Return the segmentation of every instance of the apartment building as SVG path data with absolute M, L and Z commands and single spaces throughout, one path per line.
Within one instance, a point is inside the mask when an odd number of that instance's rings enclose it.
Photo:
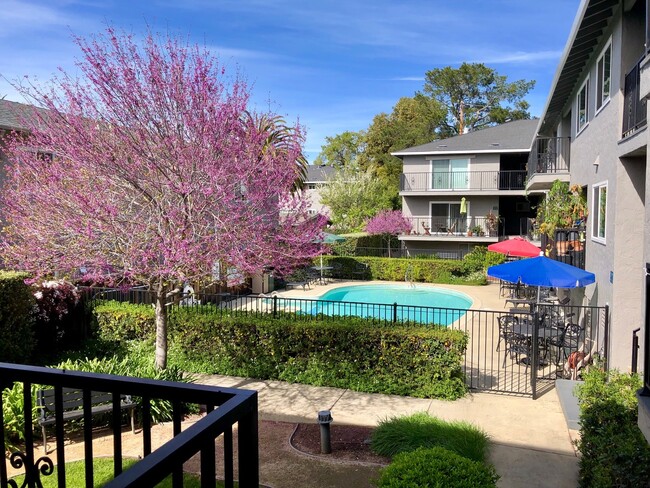
M 405 149 L 391 154 L 403 160 L 400 188 L 403 214 L 411 221 L 412 229 L 410 233 L 398 236 L 408 254 L 422 254 L 435 253 L 442 257 L 461 257 L 478 245 L 488 245 L 508 235 L 520 235 L 529 233 L 531 219 L 534 218 L 538 196 L 529 197 L 526 193 L 527 168 L 532 144 L 538 124 L 538 120 L 517 120 L 493 127 Z

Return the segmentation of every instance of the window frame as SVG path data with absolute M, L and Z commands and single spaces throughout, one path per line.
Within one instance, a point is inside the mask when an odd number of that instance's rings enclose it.
M 587 76 L 577 93 L 576 98 L 576 136 L 582 132 L 589 124 L 589 83 L 591 77 Z M 584 90 L 585 96 L 585 106 L 584 110 L 585 114 L 584 118 L 584 122 L 581 126 L 580 121 L 580 103 L 581 95 Z
M 596 183 L 592 185 L 591 193 L 592 197 L 591 212 L 591 237 L 593 241 L 606 244 L 607 208 L 608 181 L 602 181 L 602 182 Z M 601 194 L 603 187 L 605 190 L 605 214 L 602 228 L 600 224 L 601 220 L 600 206 Z M 600 234 L 602 229 L 602 237 Z
M 612 40 L 610 38 L 601 52 L 597 60 L 596 67 L 597 84 L 596 85 L 596 114 L 598 114 L 609 102 L 611 98 L 612 70 Z M 608 89 L 606 97 L 604 95 L 604 77 L 600 66 L 602 61 L 604 62 L 605 53 L 609 53 Z M 604 72 L 604 65 L 603 70 Z

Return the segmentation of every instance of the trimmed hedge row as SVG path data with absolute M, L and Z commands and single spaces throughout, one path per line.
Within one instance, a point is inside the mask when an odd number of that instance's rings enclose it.
M 323 255 L 323 264 L 329 266 L 336 264 L 338 268 L 342 278 L 359 279 L 359 264 L 364 264 L 368 266 L 370 272 L 363 278 L 390 281 L 404 281 L 407 274 L 410 281 L 419 282 L 457 284 L 486 284 L 485 270 L 491 265 L 501 263 L 506 259 L 503 255 L 487 251 L 485 247 L 477 247 L 462 260 L 424 259 L 369 257 L 344 257 L 328 255 Z M 320 257 L 316 260 L 320 265 Z
M 29 274 L 11 271 L 0 271 L 0 361 L 19 363 L 29 362 L 34 346 L 34 315 L 35 299 L 29 286 L 25 284 L 25 280 L 29 278 Z
M 290 315 L 282 315 L 277 318 L 229 315 L 200 308 L 176 309 L 170 316 L 171 358 L 191 372 L 226 374 L 264 379 L 275 379 L 308 384 L 346 388 L 359 391 L 413 396 L 417 397 L 455 399 L 463 396 L 467 389 L 461 363 L 468 339 L 464 332 L 438 327 L 378 325 L 364 319 L 350 318 L 298 321 Z M 118 337 L 120 333 L 137 338 L 152 338 L 154 316 L 151 307 L 108 302 L 94 308 L 101 337 Z
M 581 439 L 576 443 L 581 453 L 580 466 L 579 486 L 592 488 L 619 487 L 635 487 L 646 486 L 650 477 L 650 446 L 637 425 L 638 411 L 636 392 L 643 384 L 638 374 L 626 374 L 615 371 L 607 372 L 595 366 L 583 374 L 584 382 L 577 390 L 580 406 Z

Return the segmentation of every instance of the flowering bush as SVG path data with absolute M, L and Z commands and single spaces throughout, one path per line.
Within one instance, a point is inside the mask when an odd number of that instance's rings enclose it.
M 37 319 L 47 322 L 54 320 L 62 320 L 65 315 L 79 302 L 79 293 L 75 286 L 62 280 L 48 281 L 32 286 L 36 289 L 33 294 L 36 299 L 36 313 Z
M 396 235 L 402 233 L 409 233 L 412 228 L 410 221 L 403 216 L 400 210 L 385 210 L 380 212 L 374 217 L 367 222 L 365 230 L 370 234 L 381 234 Z

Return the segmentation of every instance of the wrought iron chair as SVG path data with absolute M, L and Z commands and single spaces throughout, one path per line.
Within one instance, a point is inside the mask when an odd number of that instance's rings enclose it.
M 498 322 L 499 336 L 496 351 L 500 351 L 501 342 L 506 340 L 507 333 L 513 329 L 514 325 L 518 324 L 518 318 L 513 315 L 503 315 L 498 318 Z

